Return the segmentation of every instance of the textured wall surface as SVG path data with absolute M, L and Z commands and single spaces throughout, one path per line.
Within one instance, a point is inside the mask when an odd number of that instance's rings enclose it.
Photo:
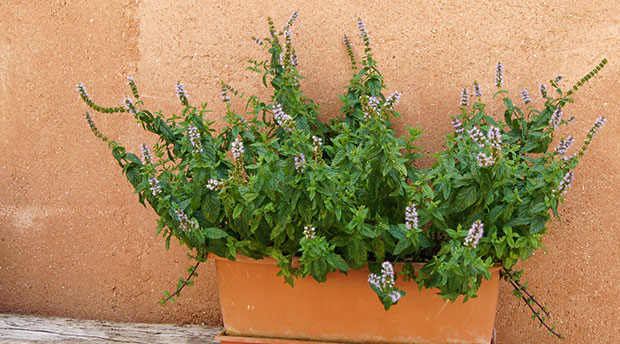
M 84 82 L 92 98 L 102 105 L 118 105 L 129 92 L 124 77 L 133 76 L 149 109 L 179 112 L 173 86 L 181 79 L 192 101 L 209 102 L 216 119 L 224 108 L 219 99 L 220 78 L 241 90 L 266 96 L 258 77 L 245 69 L 247 59 L 266 56 L 248 37 L 267 35 L 266 17 L 271 16 L 281 26 L 295 8 L 301 12 L 292 37 L 299 55 L 303 89 L 321 106 L 325 118 L 339 113 L 338 97 L 351 74 L 341 34 L 356 34 L 355 17 L 363 17 L 370 32 L 376 59 L 390 89 L 405 93 L 397 109 L 404 115 L 395 122 L 400 133 L 405 124 L 421 127 L 425 132 L 419 143 L 429 154 L 439 149 L 450 126 L 450 115 L 456 112 L 461 89 L 479 80 L 492 113 L 499 114 L 499 103 L 491 100 L 495 63 L 500 59 L 506 67 L 505 86 L 515 97 L 523 86 L 536 96 L 538 84 L 562 72 L 565 86 L 577 81 L 605 56 L 611 61 L 601 74 L 576 94 L 576 103 L 568 105 L 564 112 L 578 118 L 566 131 L 579 141 L 600 114 L 610 118 L 576 172 L 575 181 L 560 211 L 563 221 L 551 221 L 545 243 L 549 253 L 539 252 L 525 264 L 527 281 L 552 311 L 554 321 L 571 343 L 620 342 L 620 284 L 620 218 L 616 190 L 620 185 L 620 96 L 620 42 L 620 6 L 611 1 L 527 1 L 500 7 L 499 2 L 405 1 L 160 1 L 33 1 L 27 4 L 12 0 L 0 2 L 0 178 L 5 186 L 0 194 L 0 311 L 111 320 L 218 324 L 220 317 L 212 264 L 201 265 L 196 283 L 175 305 L 157 306 L 163 289 L 171 289 L 191 263 L 177 244 L 166 252 L 161 237 L 154 237 L 156 224 L 153 212 L 140 206 L 105 145 L 93 138 L 81 114 L 87 109 L 75 92 L 75 83 Z M 500 343 L 551 342 L 551 338 L 532 321 L 527 310 L 504 284 L 501 291 L 497 327 Z M 97 114 L 94 119 L 105 134 L 138 152 L 138 143 L 152 143 L 154 138 L 141 132 L 128 116 Z

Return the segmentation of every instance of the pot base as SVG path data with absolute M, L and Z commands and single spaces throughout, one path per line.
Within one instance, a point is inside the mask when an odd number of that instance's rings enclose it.
M 300 340 L 269 338 L 238 336 L 226 335 L 224 331 L 214 339 L 222 344 L 353 344 L 350 342 L 347 343 L 343 342 L 328 342 L 322 341 Z M 493 328 L 493 335 L 490 344 L 496 344 L 496 332 Z

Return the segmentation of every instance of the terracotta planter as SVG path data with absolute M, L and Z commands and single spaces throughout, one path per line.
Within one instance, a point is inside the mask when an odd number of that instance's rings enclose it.
M 437 290 L 424 289 L 420 291 L 415 283 L 398 280 L 396 285 L 408 294 L 387 312 L 367 283 L 368 269 L 349 272 L 348 277 L 338 272 L 329 274 L 326 283 L 318 283 L 310 277 L 296 280 L 294 289 L 284 283 L 283 278 L 276 275 L 279 269 L 275 265 L 275 260 L 268 258 L 259 260 L 238 256 L 236 263 L 213 255 L 216 261 L 220 298 L 225 331 L 218 339 L 224 344 L 253 343 L 271 344 L 282 343 L 325 343 L 329 342 L 368 343 L 490 343 L 493 335 L 499 284 L 499 267 L 491 269 L 492 279 L 483 281 L 477 297 L 464 303 L 460 299 L 453 303 L 445 302 L 436 294 Z M 396 265 L 394 270 L 399 271 L 402 266 Z

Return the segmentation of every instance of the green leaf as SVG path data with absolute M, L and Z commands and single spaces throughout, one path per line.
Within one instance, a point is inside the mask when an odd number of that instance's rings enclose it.
M 235 208 L 233 214 L 233 219 L 237 219 L 243 210 L 243 204 L 239 203 L 235 206 Z
M 328 261 L 330 265 L 339 270 L 343 272 L 345 272 L 349 271 L 349 266 L 347 265 L 345 260 L 339 255 L 335 253 L 331 253 L 328 257 Z
M 477 187 L 473 185 L 461 190 L 457 195 L 455 203 L 455 212 L 460 212 L 468 208 L 473 205 L 476 201 L 478 196 L 477 191 Z
M 359 227 L 359 232 L 364 236 L 369 238 L 373 238 L 377 237 L 379 233 L 376 230 L 372 225 L 365 223 Z
M 404 238 L 404 239 L 399 240 L 395 248 L 393 253 L 394 255 L 398 255 L 411 246 L 411 242 L 408 238 Z
M 545 225 L 548 219 L 548 217 L 537 215 L 532 220 L 530 228 L 530 235 L 536 234 L 542 231 L 545 227 Z
M 346 246 L 347 260 L 349 264 L 353 269 L 359 269 L 363 267 L 366 263 L 367 259 L 367 249 L 364 242 L 358 239 L 354 239 Z
M 227 237 L 228 235 L 226 232 L 218 228 L 212 227 L 210 227 L 204 230 L 204 232 L 205 236 L 209 239 L 219 239 Z

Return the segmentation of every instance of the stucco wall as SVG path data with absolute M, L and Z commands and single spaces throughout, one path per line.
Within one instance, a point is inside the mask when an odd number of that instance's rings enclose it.
M 77 82 L 84 82 L 92 98 L 104 105 L 119 105 L 128 92 L 124 77 L 133 75 L 149 108 L 178 112 L 173 85 L 181 79 L 192 100 L 209 101 L 211 110 L 222 113 L 218 84 L 222 78 L 240 90 L 266 94 L 254 72 L 245 70 L 247 59 L 265 55 L 248 37 L 267 35 L 266 17 L 271 15 L 280 26 L 295 8 L 301 11 L 293 36 L 299 56 L 304 90 L 321 105 L 324 116 L 338 114 L 338 97 L 351 74 L 341 39 L 343 32 L 356 36 L 355 17 L 363 17 L 371 34 L 375 55 L 390 89 L 405 93 L 397 109 L 404 115 L 396 121 L 400 130 L 407 124 L 420 126 L 426 133 L 418 143 L 430 153 L 439 149 L 444 135 L 451 129 L 449 115 L 456 111 L 460 90 L 478 79 L 488 100 L 492 92 L 495 63 L 500 59 L 506 67 L 506 87 L 515 95 L 524 86 L 535 96 L 538 84 L 562 72 L 568 85 L 577 81 L 605 56 L 611 61 L 598 77 L 576 94 L 577 102 L 564 111 L 578 117 L 568 131 L 580 141 L 596 118 L 604 114 L 610 119 L 577 170 L 573 187 L 560 211 L 564 221 L 552 221 L 545 243 L 549 253 L 538 252 L 527 264 L 526 279 L 553 313 L 553 319 L 571 343 L 608 343 L 620 341 L 619 265 L 620 219 L 616 190 L 620 185 L 620 126 L 619 122 L 620 6 L 612 1 L 530 1 L 501 6 L 498 2 L 462 1 L 302 1 L 93 1 L 5 1 L 0 3 L 0 178 L 5 186 L 0 194 L 0 312 L 7 312 L 133 321 L 219 324 L 220 318 L 212 264 L 201 265 L 195 287 L 187 290 L 177 304 L 162 307 L 157 304 L 163 289 L 172 289 L 191 262 L 175 243 L 167 253 L 160 237 L 154 237 L 156 223 L 152 211 L 141 207 L 104 144 L 94 139 L 81 115 L 86 109 L 74 90 Z M 548 342 L 552 339 L 531 320 L 528 312 L 504 284 L 501 291 L 497 327 L 501 343 Z M 139 143 L 155 141 L 140 131 L 127 115 L 98 115 L 94 118 L 103 132 L 137 151 Z M 500 109 L 493 101 L 489 108 Z

